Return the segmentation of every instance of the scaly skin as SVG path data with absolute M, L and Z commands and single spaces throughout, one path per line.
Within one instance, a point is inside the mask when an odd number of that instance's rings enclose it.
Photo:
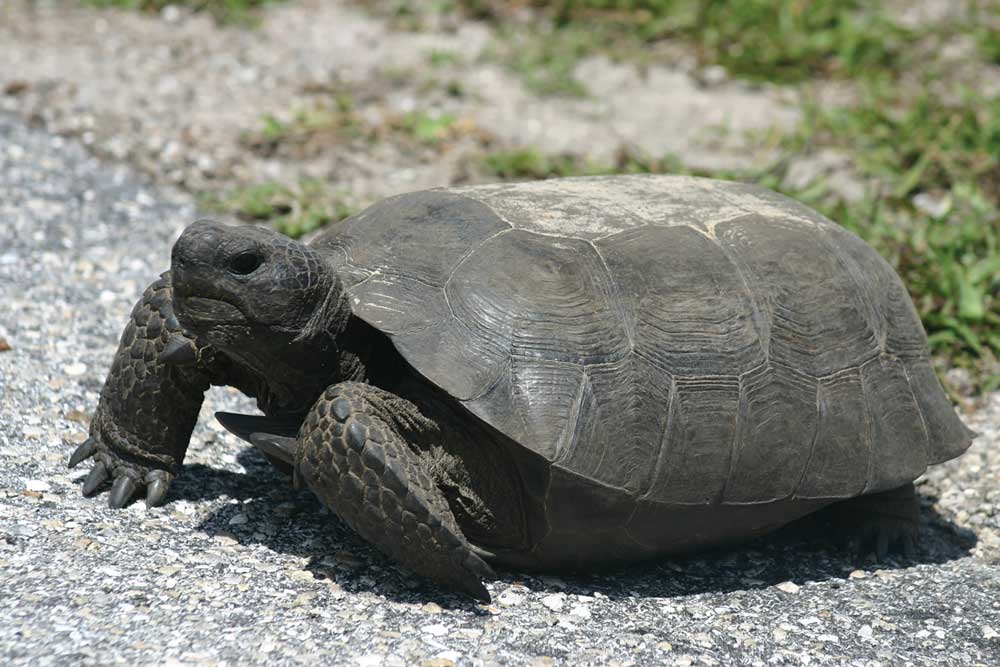
M 172 290 L 168 271 L 147 288 L 132 312 L 101 394 L 90 428 L 90 438 L 73 453 L 69 465 L 74 466 L 91 456 L 96 461 L 82 489 L 85 495 L 95 494 L 109 478 L 114 482 L 109 502 L 112 507 L 123 507 L 137 491 L 147 486 L 147 505 L 158 505 L 164 501 L 169 482 L 177 473 L 185 455 L 205 392 L 211 382 L 211 349 L 197 347 L 184 333 L 172 310 Z M 159 357 L 167 345 L 183 337 L 190 357 L 180 364 L 163 362 Z
M 489 594 L 480 579 L 493 577 L 492 569 L 474 553 L 458 525 L 440 488 L 434 483 L 418 453 L 418 440 L 436 435 L 437 425 L 423 417 L 415 405 L 390 393 L 364 383 L 346 382 L 331 386 L 316 403 L 299 431 L 295 473 L 330 509 L 376 547 L 411 570 L 465 592 L 481 600 L 489 600 Z

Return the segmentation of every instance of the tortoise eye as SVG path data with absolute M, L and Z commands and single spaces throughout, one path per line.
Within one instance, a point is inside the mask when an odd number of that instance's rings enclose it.
M 253 272 L 263 263 L 263 259 L 259 254 L 252 252 L 246 252 L 238 255 L 231 260 L 229 269 L 231 273 L 238 275 L 247 275 Z

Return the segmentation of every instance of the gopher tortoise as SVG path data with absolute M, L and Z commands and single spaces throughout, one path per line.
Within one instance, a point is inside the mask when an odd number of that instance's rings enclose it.
M 147 289 L 131 314 L 92 421 L 89 439 L 71 455 L 70 466 L 92 456 L 96 461 L 82 488 L 90 496 L 111 480 L 110 506 L 122 507 L 143 487 L 148 505 L 160 505 L 181 465 L 208 385 L 232 385 L 256 400 L 264 416 L 217 414 L 224 426 L 256 445 L 369 542 L 416 573 L 485 600 L 492 564 L 525 569 L 590 569 L 748 539 L 833 504 L 847 527 L 883 555 L 890 547 L 911 550 L 918 518 L 912 482 L 928 466 L 962 454 L 973 436 L 956 415 L 931 369 L 925 332 L 894 270 L 863 241 L 805 206 L 758 186 L 689 177 L 615 176 L 438 189 L 394 196 L 322 231 L 307 246 L 266 229 L 197 222 L 185 230 L 172 249 L 171 268 Z

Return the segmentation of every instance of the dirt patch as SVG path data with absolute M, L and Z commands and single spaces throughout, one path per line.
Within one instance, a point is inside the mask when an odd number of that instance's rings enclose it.
M 686 72 L 684 65 L 641 67 L 595 58 L 582 62 L 574 73 L 587 92 L 583 99 L 544 97 L 531 93 L 516 75 L 483 55 L 499 36 L 485 23 L 457 20 L 444 29 L 406 32 L 345 3 L 305 1 L 266 10 L 258 29 L 220 26 L 207 17 L 173 9 L 156 15 L 68 8 L 17 1 L 0 8 L 0 105 L 58 133 L 78 136 L 97 153 L 130 162 L 157 178 L 200 193 L 268 181 L 291 183 L 305 178 L 323 181 L 353 206 L 398 192 L 482 178 L 474 167 L 484 151 L 530 146 L 547 153 L 571 152 L 593 161 L 609 162 L 622 148 L 656 157 L 671 152 L 696 169 L 743 168 L 763 162 L 768 155 L 745 135 L 794 124 L 798 115 L 788 91 L 723 80 L 711 85 Z M 300 118 L 339 109 L 347 101 L 354 133 L 333 123 L 326 134 L 276 150 L 266 149 L 268 121 L 294 129 Z M 442 137 L 424 140 L 436 120 L 444 119 Z

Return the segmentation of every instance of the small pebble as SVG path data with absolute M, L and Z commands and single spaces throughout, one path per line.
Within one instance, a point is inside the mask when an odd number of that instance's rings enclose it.
M 547 608 L 553 611 L 558 612 L 562 610 L 564 605 L 564 596 L 561 594 L 553 594 L 545 596 L 541 599 L 541 603 Z
M 72 377 L 78 377 L 84 375 L 87 371 L 87 366 L 80 362 L 75 362 L 63 366 L 62 369 L 65 374 Z
M 785 581 L 776 585 L 775 587 L 780 590 L 787 593 L 791 594 L 795 594 L 799 592 L 800 586 L 791 581 Z
M 433 658 L 424 660 L 420 662 L 421 667 L 454 667 L 456 661 L 442 657 L 435 657 Z
M 503 606 L 514 606 L 519 604 L 525 600 L 523 596 L 511 590 L 506 590 L 497 597 L 497 602 Z
M 448 628 L 442 624 L 434 624 L 432 625 L 423 626 L 420 630 L 424 633 L 437 637 L 445 636 L 448 632 Z

